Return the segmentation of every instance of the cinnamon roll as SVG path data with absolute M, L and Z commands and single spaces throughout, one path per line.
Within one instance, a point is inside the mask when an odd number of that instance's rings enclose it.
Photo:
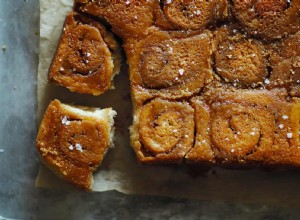
M 158 8 L 154 12 L 156 19 L 156 25 L 160 26 L 166 29 L 176 29 L 193 30 L 202 29 L 206 27 L 210 24 L 216 23 L 218 21 L 223 20 L 228 17 L 228 0 L 213 0 L 209 1 L 197 0 L 161 0 L 160 3 L 162 9 Z
M 36 142 L 36 146 L 43 162 L 58 176 L 68 182 L 76 186 L 86 190 L 91 190 L 93 179 L 92 174 L 100 165 L 109 147 L 112 143 L 113 127 L 113 118 L 117 113 L 110 109 L 96 109 L 66 105 L 61 103 L 57 100 L 51 102 L 42 120 Z
M 300 0 L 293 0 L 289 1 L 285 0 L 233 0 L 233 9 L 235 16 L 238 20 L 248 32 L 256 36 L 259 36 L 267 40 L 271 40 L 278 39 L 291 34 L 295 33 L 300 27 Z
M 134 117 L 134 122 L 131 128 L 131 142 L 140 162 L 147 163 L 180 163 L 188 151 L 192 148 L 194 136 L 194 110 L 189 104 L 185 102 L 169 101 L 157 98 L 142 106 L 137 108 Z
M 187 155 L 188 162 L 197 163 L 201 163 L 206 161 L 211 163 L 235 165 L 267 164 L 272 157 L 273 148 L 278 142 L 288 143 L 286 132 L 284 128 L 288 128 L 288 120 L 284 120 L 288 115 L 288 106 L 281 93 L 275 91 L 268 92 L 266 91 L 244 91 L 228 92 L 216 91 L 214 95 L 210 96 L 206 101 L 204 97 L 195 99 L 194 104 L 196 108 L 195 112 L 200 115 L 195 117 L 197 126 L 196 143 L 193 149 Z
M 105 19 L 112 27 L 113 32 L 124 38 L 129 38 L 136 37 L 138 38 L 147 34 L 148 28 L 152 26 L 153 20 L 153 4 L 155 0 L 112 0 L 75 0 L 75 8 L 79 11 L 86 13 Z
M 270 78 L 270 83 L 269 88 L 280 87 L 286 87 L 289 91 L 291 96 L 300 96 L 300 49 L 299 51 L 300 45 L 300 32 L 297 32 L 296 34 L 285 39 L 278 43 L 273 45 L 273 52 L 271 55 L 270 59 L 272 66 L 272 72 Z
M 215 56 L 215 71 L 225 82 L 229 82 L 235 86 L 248 87 L 250 86 L 255 87 L 258 85 L 263 83 L 268 75 L 268 52 L 263 43 L 257 40 L 250 38 L 245 35 L 241 33 L 233 26 L 224 26 L 216 31 L 215 34 L 216 49 Z
M 211 36 L 210 32 L 203 32 L 202 34 L 185 38 L 177 38 L 166 32 L 159 32 L 139 42 L 128 42 L 125 47 L 130 68 L 130 78 L 132 87 L 133 95 L 136 101 L 140 103 L 152 97 L 177 98 L 186 97 L 199 92 L 211 76 L 211 57 L 212 51 Z
M 102 25 L 96 20 L 88 16 L 75 12 L 70 12 L 67 16 L 57 50 L 49 70 L 49 80 L 67 88 L 73 92 L 100 95 L 109 89 L 112 85 L 113 77 L 119 72 L 120 66 L 120 61 L 119 46 L 111 33 Z

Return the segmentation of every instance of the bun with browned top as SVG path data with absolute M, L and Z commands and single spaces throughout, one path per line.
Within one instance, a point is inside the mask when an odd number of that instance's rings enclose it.
M 52 170 L 55 174 L 68 182 L 86 190 L 91 190 L 93 183 L 93 173 L 101 163 L 107 151 L 112 144 L 114 117 L 117 113 L 111 109 L 99 109 L 74 106 L 63 104 L 55 99 L 49 106 L 42 120 L 36 142 L 36 146 L 39 153 L 44 164 Z

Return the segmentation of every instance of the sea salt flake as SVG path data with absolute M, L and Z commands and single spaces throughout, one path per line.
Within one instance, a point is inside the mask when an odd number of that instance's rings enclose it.
M 72 150 L 70 151 L 74 150 L 74 146 L 72 145 L 71 144 L 68 148 L 70 149 L 68 150 Z
M 255 134 L 255 132 L 250 132 L 250 135 L 254 136 Z
M 269 79 L 265 79 L 264 83 L 265 81 L 265 84 L 270 84 L 270 80 Z
M 83 148 L 82 145 L 78 144 L 75 145 L 76 150 L 81 151 L 79 152 L 83 152 Z
M 68 120 L 66 116 L 64 116 L 62 120 L 62 124 L 65 124 Z
M 282 118 L 285 120 L 289 118 L 287 115 L 283 115 Z
M 62 124 L 64 125 L 68 125 L 66 126 L 70 125 L 70 120 L 69 122 L 66 116 L 64 116 L 63 120 L 62 118 Z
M 92 54 L 88 52 L 86 55 L 88 56 L 86 57 L 90 57 L 91 55 Z
M 287 138 L 291 139 L 293 136 L 293 134 L 291 133 L 287 133 Z
M 235 149 L 231 149 L 231 153 L 234 153 L 235 151 Z
M 284 128 L 284 125 L 283 124 L 279 124 L 279 128 L 282 129 Z
M 64 68 L 62 67 L 58 70 L 63 71 L 64 71 Z
M 184 73 L 184 69 L 179 69 L 179 75 L 181 75 L 181 77 Z

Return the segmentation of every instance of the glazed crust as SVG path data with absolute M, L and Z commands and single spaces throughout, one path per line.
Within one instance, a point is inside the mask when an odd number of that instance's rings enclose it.
M 300 10 L 300 0 L 285 1 L 287 0 L 233 0 L 233 10 L 235 16 L 249 33 L 263 38 L 269 40 L 279 39 L 283 37 L 288 35 L 293 34 L 299 29 L 300 25 Z
M 98 95 L 102 94 L 110 88 L 112 84 L 112 80 L 119 68 L 120 64 L 119 46 L 111 33 L 102 25 L 97 21 L 89 16 L 84 15 L 76 12 L 70 12 L 67 16 L 58 47 L 49 70 L 49 80 L 57 84 L 65 87 L 74 92 Z
M 92 0 L 76 0 L 75 10 L 101 18 L 112 26 L 112 31 L 122 38 L 129 66 L 132 98 L 134 109 L 134 120 L 131 129 L 131 144 L 140 162 L 156 164 L 165 163 L 186 163 L 240 167 L 245 166 L 281 166 L 298 167 L 300 163 L 299 135 L 300 53 L 300 1 L 270 0 L 196 1 L 182 0 L 145 0 L 141 1 L 131 0 L 108 1 Z
M 156 96 L 173 99 L 187 97 L 200 92 L 211 76 L 212 32 L 204 32 L 190 37 L 182 36 L 182 34 L 171 34 L 167 32 L 157 30 L 154 34 L 140 41 L 129 41 L 124 45 L 130 67 L 130 77 L 132 88 L 133 96 L 137 103 L 141 103 L 152 97 Z
M 200 163 L 208 161 L 219 164 L 228 165 L 226 164 L 241 166 L 260 165 L 258 164 L 268 165 L 272 164 L 274 160 L 273 156 L 279 154 L 284 151 L 289 152 L 290 141 L 288 133 L 290 132 L 291 124 L 295 119 L 289 120 L 291 110 L 297 111 L 295 106 L 287 102 L 284 98 L 287 94 L 284 90 L 262 91 L 237 91 L 227 91 L 217 90 L 206 96 L 192 98 L 192 102 L 196 110 L 196 122 L 197 126 L 196 143 L 193 149 L 186 157 L 188 162 L 193 163 Z M 295 165 L 299 166 L 299 150 L 297 160 L 286 162 L 289 157 L 283 157 L 276 160 L 276 164 L 281 165 L 291 166 Z M 299 110 L 296 114 L 294 111 L 294 115 L 299 114 Z M 292 136 L 297 135 L 297 133 L 293 133 Z
M 111 138 L 112 126 L 109 118 L 101 118 L 101 116 L 95 117 L 85 113 L 85 111 L 94 111 L 94 109 L 84 110 L 80 109 L 81 113 L 76 112 L 77 107 L 70 107 L 61 103 L 57 100 L 54 100 L 48 107 L 41 123 L 36 142 L 36 146 L 43 162 L 57 175 L 68 182 L 86 190 L 91 190 L 93 179 L 92 175 L 101 163 L 111 143 Z
M 133 147 L 137 154 L 140 161 L 146 163 L 179 163 L 193 146 L 194 126 L 194 109 L 187 103 L 168 101 L 160 99 L 155 99 L 136 110 L 134 124 L 131 129 Z

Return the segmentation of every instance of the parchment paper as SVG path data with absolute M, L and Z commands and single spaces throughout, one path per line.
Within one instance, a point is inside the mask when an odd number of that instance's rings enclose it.
M 224 200 L 234 202 L 273 203 L 281 205 L 295 205 L 300 204 L 300 195 L 299 191 L 300 181 L 300 173 L 293 171 L 278 171 L 268 172 L 260 170 L 229 170 L 218 168 L 214 168 L 209 171 L 205 172 L 198 168 L 180 167 L 141 166 L 136 160 L 135 154 L 129 145 L 129 132 L 128 128 L 131 123 L 131 104 L 129 90 L 128 71 L 127 66 L 123 64 L 121 74 L 115 78 L 115 85 L 116 89 L 108 92 L 104 95 L 97 97 L 72 93 L 63 88 L 47 84 L 47 72 L 59 38 L 66 12 L 72 9 L 72 0 L 41 0 L 40 60 L 38 76 L 38 117 L 40 120 L 50 100 L 57 98 L 63 102 L 100 107 L 113 107 L 118 113 L 116 120 L 116 127 L 115 148 L 110 150 L 103 163 L 101 168 L 94 174 L 94 191 L 105 191 L 116 190 L 123 193 L 130 194 L 156 195 L 187 198 L 194 198 L 206 200 Z M 35 185 L 39 187 L 71 188 L 73 187 L 63 182 L 42 165 Z

